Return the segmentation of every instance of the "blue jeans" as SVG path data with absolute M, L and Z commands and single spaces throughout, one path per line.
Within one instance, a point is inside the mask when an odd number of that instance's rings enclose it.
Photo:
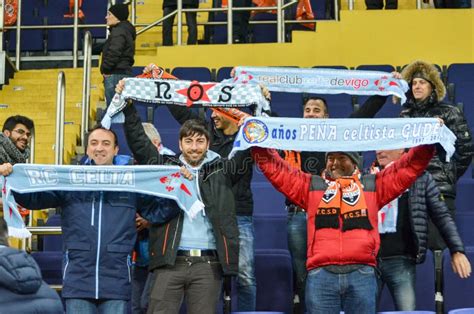
M 379 286 L 379 295 L 381 294 L 384 284 L 386 284 L 392 297 L 397 311 L 414 311 L 416 307 L 415 285 L 416 279 L 416 264 L 414 260 L 407 257 L 399 256 L 401 257 L 396 257 L 383 259 L 379 259 L 378 263 L 378 267 L 380 271 Z
M 109 106 L 112 99 L 115 94 L 115 88 L 119 81 L 124 78 L 130 76 L 126 74 L 112 74 L 104 78 L 104 82 L 105 96 L 107 107 Z
M 69 298 L 65 300 L 66 306 L 66 314 L 97 314 L 95 313 L 103 314 L 122 314 L 126 313 L 127 300 L 110 300 L 98 299 L 100 300 L 92 299 L 69 299 Z
M 238 311 L 255 311 L 256 307 L 256 281 L 255 276 L 254 253 L 254 235 L 253 220 L 252 216 L 237 216 L 237 219 L 239 231 L 239 239 L 240 243 L 239 248 L 239 268 L 237 280 L 238 306 L 237 305 Z
M 376 313 L 377 280 L 374 267 L 369 266 L 363 266 L 363 267 L 349 273 L 343 274 L 336 274 L 328 271 L 323 268 L 317 268 L 310 270 L 307 277 L 306 296 L 306 308 L 309 314 L 339 314 L 341 310 L 348 314 L 361 314 L 359 313 L 369 314 Z
M 305 289 L 307 272 L 306 268 L 307 250 L 307 216 L 305 212 L 289 212 L 288 215 L 287 229 L 288 237 L 288 246 L 292 259 L 292 263 L 295 281 L 295 292 L 299 297 L 301 306 L 305 304 Z M 302 306 L 302 311 L 304 311 L 304 306 Z

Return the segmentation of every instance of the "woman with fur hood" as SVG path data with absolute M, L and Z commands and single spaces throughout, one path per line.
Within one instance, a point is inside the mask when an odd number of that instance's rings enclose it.
M 405 108 L 401 113 L 401 117 L 438 117 L 442 119 L 447 127 L 455 134 L 457 138 L 455 146 L 456 150 L 454 155 L 450 162 L 446 162 L 443 156 L 435 155 L 431 161 L 427 169 L 436 181 L 442 196 L 451 213 L 454 214 L 455 208 L 456 186 L 456 182 L 465 172 L 472 160 L 473 150 L 472 137 L 465 118 L 462 112 L 455 106 L 442 102 L 446 94 L 446 90 L 440 76 L 439 72 L 435 66 L 424 61 L 414 61 L 403 69 L 401 73 L 402 77 L 409 83 L 410 89 L 407 95 L 407 101 L 404 106 Z M 446 246 L 437 232 L 430 232 L 430 248 L 435 249 L 441 249 Z

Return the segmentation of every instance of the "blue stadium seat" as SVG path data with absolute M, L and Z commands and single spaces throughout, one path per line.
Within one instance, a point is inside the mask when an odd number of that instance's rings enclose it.
M 230 73 L 233 67 L 221 67 L 223 68 L 219 68 L 219 69 L 217 72 L 217 76 L 216 80 L 217 82 L 221 82 L 222 80 L 230 78 Z
M 464 113 L 469 125 L 474 128 L 474 109 L 472 105 L 472 101 L 474 98 L 474 63 L 469 64 L 451 64 L 448 69 L 448 83 L 455 83 L 455 101 L 456 103 L 460 102 L 464 103 Z
M 426 256 L 426 260 L 421 264 L 417 265 L 416 270 L 416 308 L 422 310 L 435 310 L 434 294 L 434 290 L 435 286 L 434 281 L 434 260 L 432 252 L 428 249 Z
M 472 200 L 470 196 L 472 195 L 472 191 L 474 191 L 474 179 L 467 177 L 462 177 L 459 181 L 458 179 L 457 187 L 456 206 L 457 212 L 472 212 Z M 469 168 L 466 175 L 469 176 Z
M 465 211 L 456 211 L 455 218 L 458 231 L 463 241 L 465 246 L 474 246 L 474 228 L 473 230 L 474 222 L 474 213 L 471 208 L 471 212 Z
M 433 311 L 385 311 L 381 312 L 378 312 L 378 314 L 435 314 L 435 312 Z
M 445 310 L 451 310 L 459 308 L 474 308 L 474 300 L 473 296 L 474 286 L 474 279 L 472 276 L 466 279 L 461 279 L 458 275 L 453 272 L 451 265 L 451 259 L 445 256 L 444 263 L 444 290 Z M 474 247 L 466 247 L 466 254 L 471 263 L 474 261 Z
M 461 309 L 457 309 L 451 310 L 447 313 L 449 314 L 474 314 L 474 308 L 459 308 Z
M 43 250 L 46 251 L 62 251 L 62 235 L 47 235 L 43 236 Z M 48 218 L 47 223 L 46 221 L 46 226 L 61 226 L 61 218 L 59 214 L 55 214 Z
M 280 192 L 276 191 L 270 183 L 266 182 L 257 182 L 253 181 L 251 185 L 254 199 L 254 215 L 278 214 L 285 215 L 284 208 L 284 202 L 285 198 Z
M 292 290 L 293 283 L 291 257 L 287 250 L 255 250 L 255 265 L 257 284 L 257 311 L 280 311 L 286 313 L 290 313 L 292 309 L 293 289 Z
M 279 209 L 282 213 L 281 215 L 262 215 L 254 216 L 253 220 L 254 224 L 255 236 L 255 249 L 277 249 L 288 250 L 287 229 L 287 217 L 286 212 L 283 208 L 284 208 L 284 203 Z
M 255 24 L 252 26 L 253 38 L 253 42 L 258 43 L 266 43 L 277 42 L 277 24 Z M 258 21 L 276 21 L 276 14 L 266 13 L 267 12 L 262 12 L 255 15 L 251 20 Z
M 208 82 L 213 81 L 212 74 L 211 76 L 211 72 L 208 68 L 202 67 L 177 67 L 172 70 L 172 75 L 176 76 L 178 79 L 185 80 L 195 80 L 201 82 Z
M 272 92 L 271 95 L 272 99 L 271 103 L 272 111 L 280 117 L 296 117 L 301 118 L 303 115 L 303 110 L 302 103 L 303 101 L 301 93 Z
M 376 71 L 379 71 L 388 72 L 390 73 L 396 70 L 395 69 L 392 65 L 361 65 L 355 68 L 357 69 L 356 70 Z

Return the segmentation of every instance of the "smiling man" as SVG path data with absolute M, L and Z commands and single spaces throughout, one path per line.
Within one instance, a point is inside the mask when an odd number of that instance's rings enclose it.
M 2 130 L 3 134 L 0 134 L 0 163 L 8 163 L 12 164 L 19 163 L 26 163 L 30 155 L 30 151 L 29 147 L 30 141 L 34 128 L 34 124 L 32 120 L 24 116 L 17 115 L 15 116 L 11 116 L 5 120 Z

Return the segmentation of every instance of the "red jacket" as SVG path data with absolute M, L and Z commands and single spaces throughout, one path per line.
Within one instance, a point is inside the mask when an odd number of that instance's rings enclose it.
M 310 270 L 317 267 L 329 265 L 363 264 L 375 266 L 380 243 L 378 230 L 377 211 L 389 202 L 394 199 L 411 186 L 418 176 L 422 174 L 434 154 L 434 145 L 424 145 L 412 149 L 400 159 L 391 166 L 374 175 L 365 175 L 361 177 L 361 182 L 364 188 L 364 194 L 368 210 L 368 214 L 373 230 L 358 229 L 342 232 L 342 230 L 329 228 L 315 229 L 316 212 L 327 186 L 325 180 L 316 175 L 311 175 L 293 168 L 274 151 L 256 147 L 251 150 L 257 164 L 274 187 L 281 192 L 294 203 L 308 211 L 307 224 L 307 269 Z M 342 226 L 342 220 L 339 225 Z

